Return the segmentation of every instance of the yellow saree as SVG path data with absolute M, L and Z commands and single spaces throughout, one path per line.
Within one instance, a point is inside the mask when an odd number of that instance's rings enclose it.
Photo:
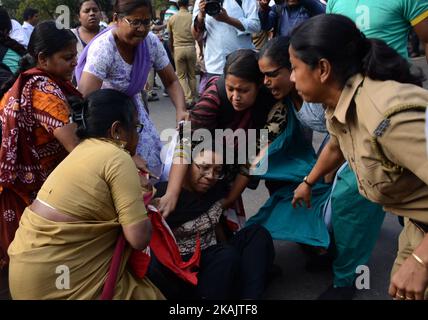
M 135 165 L 128 154 L 108 142 L 92 139 L 83 142 L 54 170 L 40 190 L 37 198 L 62 212 L 79 220 L 75 222 L 56 222 L 47 220 L 26 207 L 14 240 L 9 248 L 10 264 L 9 282 L 12 299 L 96 299 L 100 297 L 111 261 L 118 235 L 122 232 L 121 226 L 137 222 L 147 218 Z M 130 272 L 126 265 L 131 249 L 127 248 L 124 253 L 116 285 L 114 299 L 164 299 L 163 295 L 147 278 L 139 279 Z

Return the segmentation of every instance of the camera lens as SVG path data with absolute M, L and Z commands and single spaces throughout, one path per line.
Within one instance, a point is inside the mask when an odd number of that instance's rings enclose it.
M 209 1 L 206 1 L 205 10 L 206 13 L 211 16 L 215 16 L 215 15 L 219 14 L 219 13 L 221 9 L 221 5 L 218 0 L 213 0 Z

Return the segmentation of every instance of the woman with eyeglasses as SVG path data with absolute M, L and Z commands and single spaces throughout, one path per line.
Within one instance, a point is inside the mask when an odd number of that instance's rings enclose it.
M 11 260 L 9 279 L 12 299 L 74 299 L 98 299 L 103 296 L 118 237 L 123 232 L 127 244 L 118 263 L 118 269 L 112 299 L 163 299 L 163 295 L 146 277 L 140 278 L 131 273 L 127 264 L 132 249 L 142 250 L 148 246 L 151 236 L 151 223 L 148 218 L 143 199 L 143 184 L 139 177 L 137 168 L 131 157 L 135 154 L 138 140 L 138 132 L 142 127 L 138 122 L 134 103 L 127 95 L 111 89 L 101 89 L 89 95 L 84 102 L 75 101 L 71 104 L 73 121 L 78 125 L 76 133 L 80 140 L 79 144 L 49 176 L 38 193 L 35 201 L 24 210 L 18 230 L 8 252 Z
M 351 299 L 355 292 L 354 283 L 356 276 L 355 270 L 360 265 L 366 265 L 377 240 L 384 217 L 382 207 L 367 200 L 359 194 L 355 175 L 345 162 L 339 169 L 335 168 L 329 176 L 333 176 L 337 172 L 333 185 L 327 184 L 316 184 L 304 178 L 309 172 L 317 159 L 312 149 L 312 142 L 301 138 L 301 127 L 306 127 L 316 132 L 327 133 L 325 111 L 321 104 L 303 102 L 298 95 L 290 79 L 291 71 L 288 37 L 277 37 L 267 43 L 260 54 L 259 65 L 265 76 L 265 84 L 282 103 L 278 105 L 278 110 L 282 110 L 282 115 L 277 113 L 277 119 L 284 119 L 279 132 L 270 134 L 272 152 L 268 152 L 269 172 L 263 176 L 270 191 L 274 191 L 271 198 L 248 223 L 256 222 L 263 225 L 273 233 L 274 238 L 287 240 L 292 236 L 299 242 L 326 248 L 329 246 L 329 252 L 335 252 L 334 257 L 317 248 L 303 246 L 310 257 L 307 266 L 311 270 L 333 264 L 334 277 L 332 286 L 319 297 L 319 299 Z M 291 202 L 295 187 L 304 179 L 306 185 L 314 190 L 314 197 L 309 208 L 299 206 L 294 209 Z M 320 232 L 317 236 L 313 233 L 312 244 L 301 236 L 304 232 L 296 228 L 296 221 L 302 217 L 301 226 L 309 226 L 310 221 L 314 222 Z M 290 96 L 288 90 L 291 86 L 294 93 Z M 328 238 L 327 229 L 333 237 Z M 284 187 L 280 192 L 278 186 Z M 270 118 L 275 120 L 273 113 Z M 270 124 L 266 127 L 276 127 Z M 331 182 L 328 176 L 326 181 Z M 325 239 L 322 244 L 321 239 Z
M 263 85 L 263 75 L 260 71 L 257 61 L 257 53 L 250 49 L 241 49 L 232 53 L 227 57 L 223 76 L 211 78 L 199 100 L 190 112 L 189 118 L 192 134 L 202 130 L 208 130 L 213 141 L 217 130 L 228 130 L 230 134 L 226 136 L 224 143 L 229 147 L 229 152 L 233 149 L 235 157 L 232 163 L 227 163 L 227 179 L 230 184 L 230 191 L 223 201 L 223 208 L 226 210 L 232 207 L 240 207 L 236 203 L 251 180 L 249 169 L 250 160 L 248 156 L 250 131 L 259 133 L 265 124 L 267 116 L 275 101 L 271 94 Z M 186 163 L 191 155 L 187 153 L 186 143 L 182 143 L 182 150 L 176 152 L 176 159 L 171 167 L 169 178 L 168 190 L 162 198 L 159 204 L 159 209 L 165 217 L 173 211 L 180 192 L 187 169 Z M 245 146 L 229 138 L 238 131 L 245 134 Z M 254 151 L 260 145 L 254 141 Z M 240 160 L 244 156 L 244 161 Z
M 201 257 L 198 272 L 198 282 L 196 286 L 185 283 L 160 264 L 153 254 L 148 276 L 168 299 L 261 299 L 266 285 L 268 272 L 271 268 L 274 256 L 274 250 L 271 236 L 263 227 L 256 225 L 242 229 L 226 242 L 221 243 L 216 236 L 216 231 L 223 211 L 221 200 L 227 193 L 224 183 L 224 171 L 222 155 L 214 151 L 215 146 L 208 146 L 202 150 L 197 151 L 183 181 L 182 190 L 175 209 L 166 220 L 175 237 L 184 261 L 193 256 L 198 241 L 200 241 Z M 156 185 L 157 190 L 156 197 L 160 197 L 165 194 L 168 183 L 163 182 Z
M 105 30 L 95 37 L 81 54 L 76 71 L 76 78 L 78 82 L 78 87 L 84 96 L 100 88 L 112 88 L 123 92 L 134 99 L 137 106 L 139 121 L 145 125 L 143 131 L 139 136 L 139 141 L 136 154 L 145 160 L 150 171 L 160 176 L 163 168 L 160 157 L 161 143 L 159 136 L 154 124 L 150 118 L 142 100 L 141 92 L 146 84 L 149 71 L 153 67 L 159 75 L 177 110 L 176 117 L 177 122 L 185 119 L 187 115 L 184 94 L 174 70 L 162 45 L 157 37 L 149 31 L 152 23 L 152 6 L 150 0 L 116 0 L 114 6 L 114 26 Z
M 293 208 L 291 201 L 295 186 L 299 183 L 316 159 L 316 155 L 312 145 L 312 133 L 314 126 L 304 124 L 308 118 L 312 118 L 312 122 L 316 123 L 318 118 L 323 116 L 318 107 L 309 108 L 299 96 L 294 85 L 290 80 L 291 68 L 288 52 L 289 37 L 280 36 L 270 40 L 260 51 L 258 63 L 260 70 L 264 76 L 264 83 L 275 99 L 275 104 L 269 114 L 264 129 L 268 130 L 268 143 L 253 162 L 253 171 L 256 176 L 265 180 L 265 184 L 269 191 L 270 197 L 257 213 L 248 220 L 247 225 L 258 224 L 263 225 L 271 234 L 274 239 L 291 241 L 299 243 L 315 258 L 309 260 L 308 266 L 312 265 L 313 261 L 318 261 L 319 253 L 324 253 L 329 244 L 329 236 L 322 212 L 324 202 L 327 198 L 330 190 L 330 185 L 321 183 L 314 186 L 314 200 L 310 209 L 302 208 Z M 314 110 L 308 114 L 308 110 Z M 264 167 L 268 169 L 263 172 Z

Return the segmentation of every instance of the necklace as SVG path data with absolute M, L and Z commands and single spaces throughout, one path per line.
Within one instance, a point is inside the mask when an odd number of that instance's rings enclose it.
M 107 142 L 114 145 L 123 151 L 129 154 L 131 153 L 125 148 L 126 142 L 122 140 L 117 140 L 109 138 L 97 138 L 97 139 L 102 141 Z

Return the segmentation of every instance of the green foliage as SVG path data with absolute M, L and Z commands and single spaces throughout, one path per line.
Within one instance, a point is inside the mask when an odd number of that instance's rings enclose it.
M 18 20 L 18 21 L 22 22 L 22 16 L 25 8 L 30 7 L 34 8 L 39 10 L 40 20 L 52 19 L 56 17 L 56 8 L 61 5 L 65 5 L 69 7 L 73 16 L 77 15 L 78 7 L 78 0 L 19 0 L 21 1 L 13 0 L 1 0 L 4 7 L 10 12 L 11 16 Z M 168 0 L 152 0 L 153 5 L 156 10 L 161 10 L 167 8 L 168 4 Z M 112 0 L 98 0 L 100 3 L 103 11 L 110 12 L 112 9 Z
M 61 5 L 68 6 L 73 17 L 78 13 L 78 0 L 23 0 L 19 1 L 13 0 L 1 0 L 4 6 L 10 13 L 14 18 L 22 22 L 22 16 L 25 8 L 30 7 L 34 8 L 39 10 L 39 15 L 41 20 L 52 19 L 56 17 L 56 8 Z M 97 0 L 101 3 L 102 10 L 107 11 L 107 12 L 111 10 L 111 0 Z

